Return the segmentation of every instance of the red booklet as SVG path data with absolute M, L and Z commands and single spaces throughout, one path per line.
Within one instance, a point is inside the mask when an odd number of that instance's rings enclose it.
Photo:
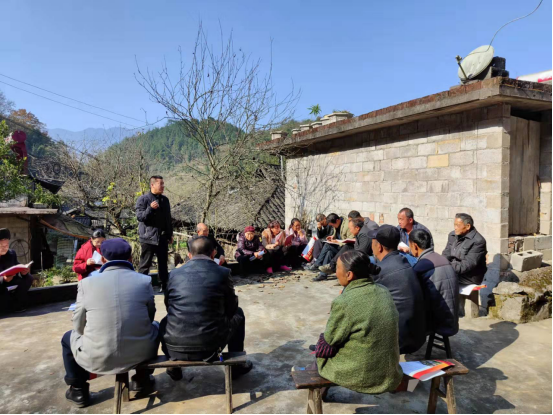
M 25 265 L 23 264 L 19 264 L 11 267 L 1 272 L 0 273 L 0 277 L 4 277 L 5 276 L 10 277 L 15 275 L 22 271 L 28 270 L 33 262 L 32 260 L 30 263 Z

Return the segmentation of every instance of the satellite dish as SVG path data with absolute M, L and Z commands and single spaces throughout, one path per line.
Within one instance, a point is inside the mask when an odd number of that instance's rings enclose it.
M 474 50 L 459 63 L 458 75 L 461 81 L 467 81 L 476 77 L 486 70 L 491 63 L 494 56 L 494 48 L 490 45 L 484 45 Z

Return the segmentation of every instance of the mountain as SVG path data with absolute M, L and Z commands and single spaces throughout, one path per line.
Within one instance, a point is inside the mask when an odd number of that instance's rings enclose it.
M 48 134 L 55 140 L 61 140 L 70 145 L 77 145 L 84 140 L 89 140 L 97 142 L 100 141 L 106 141 L 106 145 L 114 144 L 132 135 L 136 132 L 130 129 L 115 127 L 107 129 L 99 128 L 88 128 L 84 130 L 76 132 L 58 128 L 48 129 Z

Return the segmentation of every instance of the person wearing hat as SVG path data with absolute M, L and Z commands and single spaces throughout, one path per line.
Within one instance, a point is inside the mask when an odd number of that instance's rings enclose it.
M 28 291 L 32 284 L 33 278 L 28 268 L 15 275 L 7 276 L 0 276 L 0 312 L 22 312 L 26 310 L 28 299 Z M 16 252 L 9 249 L 9 245 L 11 237 L 10 229 L 4 228 L 0 228 L 0 272 L 19 264 Z
M 239 264 L 240 268 L 240 274 L 246 276 L 248 273 L 256 270 L 261 272 L 265 271 L 269 274 L 273 273 L 270 257 L 270 253 L 266 251 L 258 236 L 256 236 L 254 226 L 247 226 L 244 230 L 244 232 L 239 234 L 238 239 L 237 249 L 235 253 L 235 258 Z
M 85 278 L 79 281 L 76 306 L 73 315 L 73 329 L 65 333 L 62 339 L 62 354 L 66 373 L 65 382 L 69 387 L 65 397 L 79 407 L 85 407 L 90 403 L 89 385 L 87 381 L 91 373 L 108 375 L 127 372 L 138 364 L 156 356 L 159 344 L 158 335 L 158 323 L 153 320 L 156 312 L 153 290 L 150 277 L 134 271 L 132 263 L 128 261 L 132 253 L 129 243 L 120 238 L 106 240 L 102 245 L 102 260 L 104 264 L 94 278 Z M 132 378 L 130 389 L 142 394 L 152 390 L 154 380 L 149 372 L 138 372 Z
M 382 225 L 379 229 L 371 231 L 369 236 L 372 240 L 372 248 L 373 254 L 377 260 L 377 264 L 381 269 L 379 273 L 373 277 L 375 282 L 384 286 L 390 291 L 399 315 L 399 340 L 400 354 L 415 353 L 426 341 L 425 307 L 422 289 L 416 275 L 408 261 L 401 255 L 397 248 L 400 241 L 400 232 L 396 227 L 389 225 Z

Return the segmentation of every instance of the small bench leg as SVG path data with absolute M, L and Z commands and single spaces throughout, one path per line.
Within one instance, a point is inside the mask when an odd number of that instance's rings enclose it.
M 435 334 L 433 333 L 429 335 L 428 340 L 426 352 L 425 357 L 425 359 L 430 359 L 431 357 L 433 347 L 434 343 Z
M 446 353 L 447 358 L 452 358 L 452 354 L 449 340 L 449 336 L 443 336 L 443 342 L 445 347 Z
M 465 315 L 469 318 L 478 318 L 479 316 L 479 291 L 472 291 L 468 297 L 468 299 L 470 306 L 470 312 Z
M 444 376 L 444 383 L 446 391 L 446 401 L 449 415 L 450 414 L 457 414 L 455 397 L 454 393 L 453 378 L 449 376 Z
M 308 395 L 307 414 L 323 414 L 322 403 L 322 398 L 321 389 L 320 388 L 316 389 L 309 389 Z
M 431 385 L 428 404 L 427 411 L 428 414 L 435 414 L 438 396 L 438 392 L 440 384 L 440 377 L 436 377 L 432 379 L 431 380 Z
M 233 410 L 232 397 L 232 366 L 228 365 L 230 366 L 225 366 L 224 371 L 225 369 L 225 386 L 226 400 L 226 404 L 227 414 L 232 414 Z
M 114 414 L 120 414 L 121 412 L 122 402 L 129 402 L 129 376 L 128 372 L 126 373 L 116 375 L 115 383 L 114 398 Z

